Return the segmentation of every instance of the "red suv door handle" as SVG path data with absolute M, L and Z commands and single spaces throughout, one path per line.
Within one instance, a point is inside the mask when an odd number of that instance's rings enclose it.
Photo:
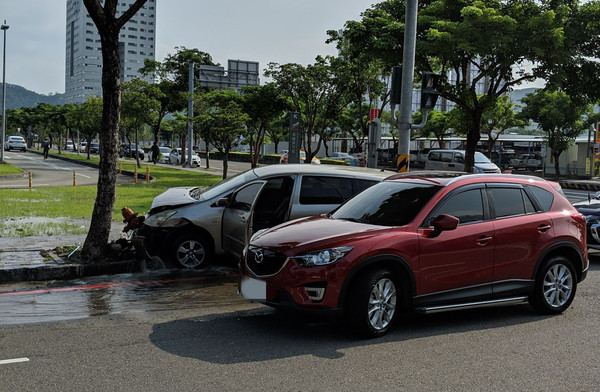
M 542 233 L 544 233 L 551 229 L 551 226 L 547 224 L 543 224 L 538 226 L 538 231 Z
M 492 240 L 492 237 L 490 236 L 483 235 L 479 237 L 477 241 L 477 244 L 482 246 L 487 244 L 488 242 Z

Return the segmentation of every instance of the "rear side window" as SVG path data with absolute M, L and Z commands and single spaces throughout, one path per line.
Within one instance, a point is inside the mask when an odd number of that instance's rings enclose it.
M 300 204 L 316 205 L 325 204 L 341 204 L 346 200 L 353 196 L 353 178 L 334 177 L 314 176 L 303 176 L 300 193 Z
M 529 186 L 528 188 L 533 194 L 538 203 L 544 212 L 549 211 L 553 203 L 554 195 L 550 192 L 546 190 L 536 186 Z

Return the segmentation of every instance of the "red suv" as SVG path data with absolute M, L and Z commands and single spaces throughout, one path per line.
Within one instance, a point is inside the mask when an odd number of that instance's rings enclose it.
M 256 233 L 245 250 L 240 263 L 241 277 L 240 292 L 247 299 L 276 307 L 312 311 L 328 311 L 348 318 L 357 331 L 368 337 L 380 336 L 389 329 L 401 308 L 411 308 L 424 313 L 492 305 L 528 303 L 540 314 L 557 314 L 563 312 L 573 301 L 578 283 L 585 279 L 588 268 L 585 220 L 563 195 L 558 184 L 535 177 L 500 174 L 447 176 L 442 173 L 399 173 L 364 191 L 329 214 L 299 219 Z

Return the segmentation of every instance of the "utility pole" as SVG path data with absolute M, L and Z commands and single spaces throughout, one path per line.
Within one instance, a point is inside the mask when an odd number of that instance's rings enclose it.
M 192 166 L 193 142 L 193 123 L 192 119 L 193 115 L 193 107 L 194 85 L 194 64 L 192 61 L 189 65 L 189 76 L 188 80 L 189 84 L 189 93 L 190 95 L 188 99 L 188 120 L 187 124 L 188 130 L 188 145 L 187 164 L 188 168 Z
M 403 52 L 400 112 L 398 119 L 398 149 L 397 168 L 398 172 L 405 172 L 409 170 L 409 161 L 411 121 L 413 81 L 416 45 L 417 12 L 418 4 L 418 0 L 408 0 L 406 10 L 404 40 Z M 394 110 L 392 106 L 392 117 Z
M 2 120 L 0 138 L 1 149 L 0 150 L 0 163 L 4 163 L 4 151 L 5 147 L 4 145 L 5 141 L 6 119 L 6 82 L 5 78 L 6 58 L 6 32 L 9 27 L 6 23 L 6 19 L 0 28 L 3 32 L 4 37 L 3 52 L 3 77 L 2 81 L 3 85 L 2 92 Z

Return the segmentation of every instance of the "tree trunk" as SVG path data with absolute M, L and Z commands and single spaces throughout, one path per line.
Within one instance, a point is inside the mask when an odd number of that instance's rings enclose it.
M 108 243 L 112 221 L 112 214 L 116 196 L 118 125 L 119 127 L 121 94 L 120 87 L 120 65 L 118 35 L 119 30 L 101 35 L 102 43 L 102 67 L 103 108 L 101 131 L 99 135 L 100 151 L 99 175 L 96 200 L 93 211 L 89 231 L 84 243 L 82 253 L 85 258 L 91 260 L 95 259 L 101 255 L 103 250 Z M 88 144 L 88 154 L 92 144 Z
M 224 151 L 223 162 L 223 172 L 222 177 L 224 180 L 227 176 L 228 168 L 228 163 L 229 149 L 227 149 Z
M 553 150 L 552 154 L 554 158 L 555 172 L 555 176 L 556 178 L 560 177 L 559 160 L 559 158 L 561 154 L 561 152 L 557 152 L 556 154 Z
M 477 110 L 477 109 L 471 112 L 472 124 L 471 130 L 467 133 L 467 145 L 465 155 L 465 172 L 472 173 L 474 166 L 474 155 L 479 141 L 481 137 L 480 133 L 481 129 L 480 121 L 481 121 L 482 110 Z

